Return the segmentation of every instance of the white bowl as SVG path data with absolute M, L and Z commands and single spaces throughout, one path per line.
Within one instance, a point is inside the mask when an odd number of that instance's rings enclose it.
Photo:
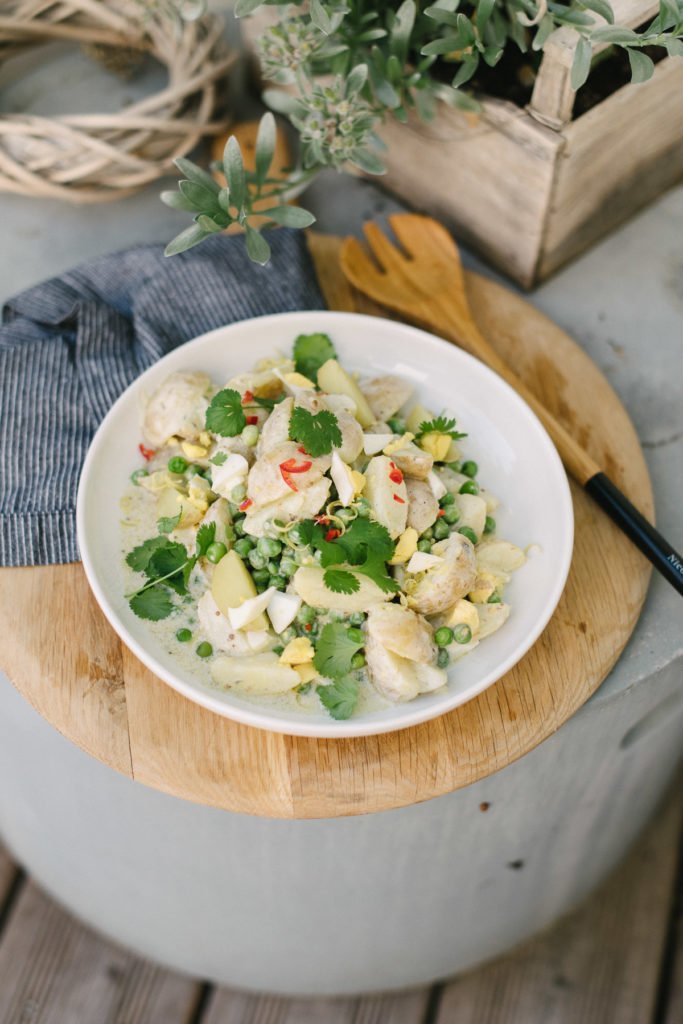
M 288 313 L 247 320 L 207 333 L 176 349 L 140 376 L 113 405 L 94 437 L 82 470 L 77 505 L 78 540 L 86 574 L 99 605 L 122 640 L 151 671 L 187 698 L 241 723 L 288 734 L 324 737 L 372 735 L 408 727 L 443 714 L 475 697 L 507 672 L 532 646 L 550 619 L 562 593 L 570 565 L 573 541 L 573 509 L 567 480 L 556 449 L 534 413 L 503 380 L 459 348 L 412 327 L 369 316 L 322 311 Z M 120 534 L 120 500 L 133 470 L 138 467 L 142 400 L 172 371 L 189 369 L 207 372 L 219 384 L 251 367 L 257 359 L 271 356 L 277 348 L 289 352 L 298 333 L 328 332 L 344 365 L 363 374 L 395 373 L 414 382 L 417 398 L 429 408 L 448 411 L 469 436 L 462 444 L 464 453 L 479 462 L 481 483 L 502 500 L 496 516 L 499 535 L 523 548 L 533 544 L 533 556 L 514 576 L 505 593 L 513 611 L 507 623 L 449 669 L 449 685 L 441 692 L 421 696 L 413 701 L 368 712 L 344 721 L 333 721 L 321 707 L 319 715 L 266 705 L 211 686 L 205 664 L 180 664 L 143 621 L 135 617 L 126 601 Z

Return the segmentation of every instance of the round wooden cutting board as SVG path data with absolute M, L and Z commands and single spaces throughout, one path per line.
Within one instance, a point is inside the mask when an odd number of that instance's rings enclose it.
M 333 817 L 379 811 L 423 801 L 467 785 L 502 769 L 550 736 L 594 693 L 624 648 L 638 618 L 650 577 L 650 565 L 582 491 L 573 487 L 576 533 L 573 563 L 565 592 L 548 627 L 524 659 L 506 676 L 471 702 L 440 718 L 401 732 L 358 739 L 320 740 L 279 735 L 240 725 L 191 703 L 152 675 L 121 643 L 95 604 L 80 564 L 1 570 L 0 617 L 4 639 L 0 662 L 19 691 L 58 730 L 95 757 L 133 779 L 185 799 L 243 813 L 282 818 Z M 482 276 L 468 274 L 469 301 L 482 331 L 537 395 L 648 517 L 653 513 L 652 491 L 639 442 L 624 408 L 601 373 L 574 341 L 528 302 Z M 313 235 L 309 242 L 329 308 L 383 313 L 349 288 L 338 267 L 339 239 Z

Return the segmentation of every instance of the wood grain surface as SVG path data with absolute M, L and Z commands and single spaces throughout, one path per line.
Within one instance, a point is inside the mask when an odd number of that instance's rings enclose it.
M 554 732 L 594 693 L 624 648 L 638 618 L 651 572 L 646 561 L 580 489 L 573 487 L 576 533 L 574 557 L 567 586 L 552 620 L 532 650 L 504 678 L 469 703 L 433 721 L 393 734 L 358 739 L 324 740 L 277 735 L 235 723 L 191 703 L 153 676 L 117 639 L 91 597 L 80 565 L 9 569 L 0 571 L 0 622 L 6 642 L 0 649 L 0 663 L 18 689 L 56 728 L 95 757 L 131 778 L 179 797 L 243 813 L 286 818 L 330 817 L 375 812 L 431 799 L 492 774 L 525 754 Z M 467 288 L 474 315 L 484 335 L 645 514 L 653 514 L 652 492 L 645 462 L 631 422 L 611 387 L 585 353 L 558 327 L 526 301 L 480 275 L 467 274 Z M 330 308 L 379 312 L 351 289 L 338 270 L 339 239 L 312 235 L 311 247 L 323 291 Z

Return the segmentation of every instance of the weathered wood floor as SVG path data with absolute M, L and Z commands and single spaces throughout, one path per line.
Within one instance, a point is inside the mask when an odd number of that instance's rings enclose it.
M 72 919 L 16 868 L 0 848 L 0 1024 L 452 1024 L 681 1024 L 683 1020 L 683 801 L 671 798 L 622 865 L 584 906 L 539 938 L 487 966 L 429 989 L 381 997 L 310 1001 L 251 996 L 202 984 L 160 969 L 112 945 Z

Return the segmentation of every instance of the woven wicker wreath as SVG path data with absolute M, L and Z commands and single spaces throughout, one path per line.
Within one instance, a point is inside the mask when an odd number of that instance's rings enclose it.
M 209 16 L 180 24 L 163 11 L 163 5 L 135 0 L 61 0 L 18 0 L 0 5 L 0 61 L 36 45 L 55 40 L 70 40 L 93 48 L 100 56 L 115 57 L 118 52 L 128 60 L 132 53 L 150 53 L 168 70 L 168 84 L 163 90 L 114 114 L 69 115 L 50 118 L 24 114 L 0 115 L 0 190 L 38 197 L 60 198 L 79 203 L 105 201 L 129 194 L 171 170 L 173 160 L 190 152 L 202 137 L 226 130 L 226 121 L 213 122 L 218 80 L 224 77 L 235 58 L 224 44 L 221 21 Z

